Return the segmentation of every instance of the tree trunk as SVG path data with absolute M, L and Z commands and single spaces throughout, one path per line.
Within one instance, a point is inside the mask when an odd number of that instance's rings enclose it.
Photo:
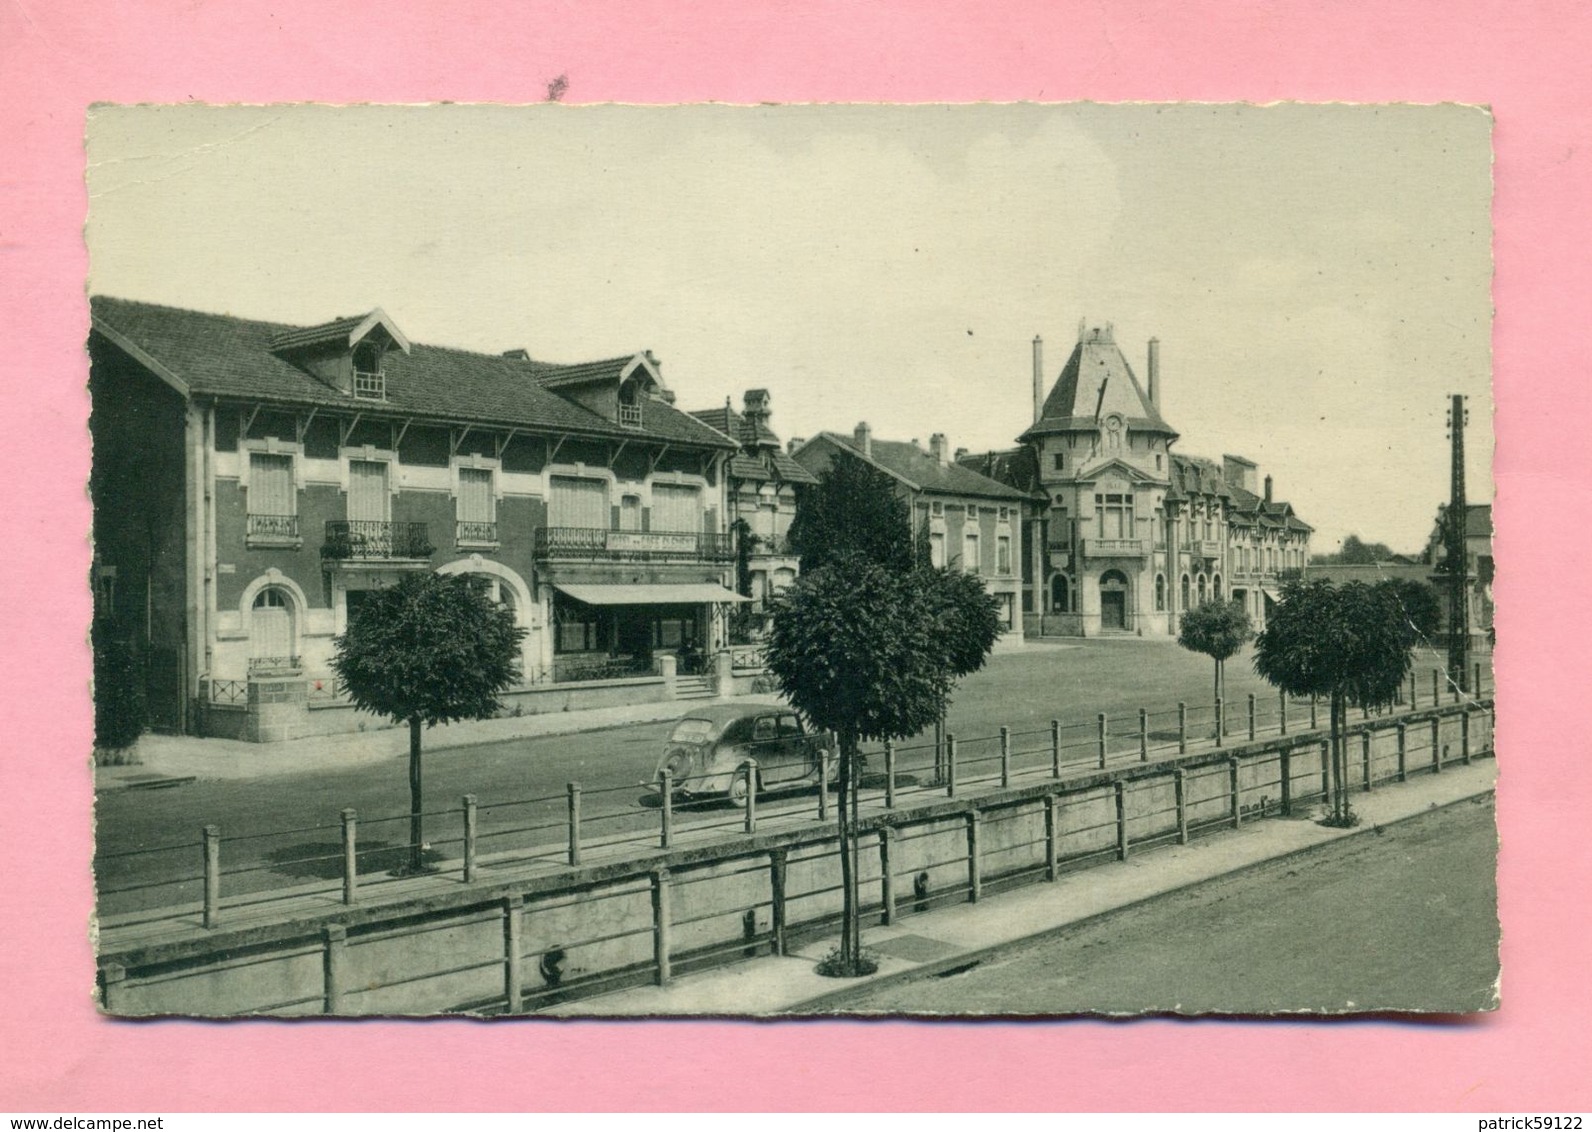
M 1342 824 L 1347 820 L 1347 770 L 1344 755 L 1345 746 L 1343 729 L 1346 724 L 1346 698 L 1340 691 L 1334 690 L 1329 707 L 1330 719 L 1333 797 L 1332 802 L 1332 816 L 1335 823 Z
M 418 873 L 423 867 L 423 832 L 422 743 L 421 734 L 422 722 L 419 717 L 412 717 L 409 721 L 410 736 L 409 779 L 410 791 L 409 870 Z
M 857 741 L 854 733 L 844 730 L 840 736 L 840 764 L 839 771 L 838 826 L 842 873 L 843 915 L 841 949 L 841 963 L 847 975 L 853 972 L 858 957 L 854 947 L 854 929 L 858 929 L 858 910 L 856 906 L 855 866 L 851 803 L 853 791 L 853 768 L 855 764 Z
M 861 758 L 853 755 L 854 779 L 851 786 L 851 810 L 849 854 L 852 860 L 850 901 L 852 910 L 852 953 L 854 962 L 860 966 L 862 961 L 861 928 L 859 817 L 861 774 Z

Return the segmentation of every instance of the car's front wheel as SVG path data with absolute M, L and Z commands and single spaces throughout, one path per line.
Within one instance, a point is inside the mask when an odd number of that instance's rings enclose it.
M 752 771 L 748 768 L 744 768 L 736 772 L 731 780 L 726 793 L 728 799 L 732 804 L 743 807 L 753 786 Z

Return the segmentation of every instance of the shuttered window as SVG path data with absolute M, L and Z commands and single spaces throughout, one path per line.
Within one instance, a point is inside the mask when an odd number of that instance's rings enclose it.
M 249 514 L 257 515 L 288 516 L 296 513 L 292 471 L 292 457 L 288 455 L 275 455 L 251 452 L 247 501 Z
M 553 477 L 551 481 L 551 495 L 549 511 L 549 526 L 608 530 L 610 523 L 607 483 L 602 480 L 567 477 Z
M 386 463 L 377 461 L 350 460 L 349 466 L 348 518 L 352 521 L 364 521 L 383 522 L 388 519 L 389 496 Z
M 652 529 L 656 531 L 667 532 L 696 532 L 701 530 L 702 520 L 701 516 L 700 495 L 698 488 L 678 485 L 656 484 L 653 489 Z
M 478 469 L 462 468 L 459 472 L 459 487 L 457 500 L 458 520 L 465 523 L 490 523 L 495 521 L 495 512 L 493 490 L 493 472 L 489 469 Z

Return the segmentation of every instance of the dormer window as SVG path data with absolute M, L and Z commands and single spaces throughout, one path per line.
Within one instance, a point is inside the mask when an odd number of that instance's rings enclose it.
M 642 404 L 638 390 L 639 382 L 627 381 L 620 386 L 618 397 L 618 423 L 623 427 L 642 428 Z
M 382 401 L 386 399 L 385 375 L 382 369 L 382 351 L 380 346 L 372 342 L 361 342 L 353 349 L 353 394 L 356 398 Z

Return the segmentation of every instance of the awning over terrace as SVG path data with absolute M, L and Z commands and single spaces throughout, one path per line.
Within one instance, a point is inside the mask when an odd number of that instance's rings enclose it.
M 675 584 L 555 584 L 556 590 L 584 604 L 606 606 L 670 604 L 734 603 L 747 602 L 751 600 L 719 585 L 708 583 L 679 583 Z

